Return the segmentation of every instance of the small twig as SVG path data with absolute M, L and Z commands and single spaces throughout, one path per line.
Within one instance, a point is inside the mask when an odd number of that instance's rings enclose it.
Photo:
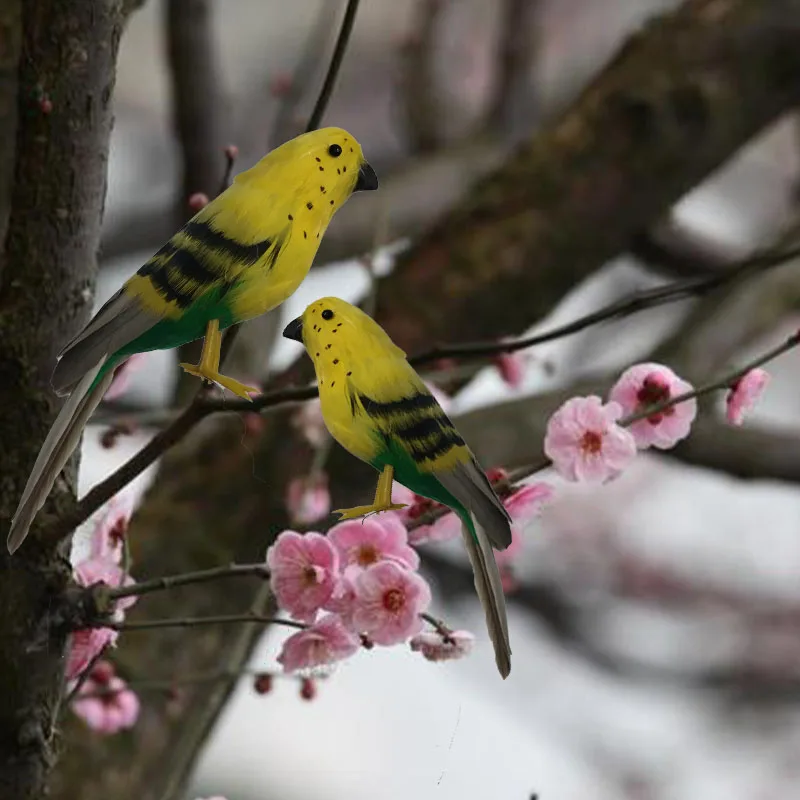
M 414 366 L 419 366 L 444 358 L 474 358 L 521 350 L 574 334 L 599 323 L 628 316 L 643 310 L 701 295 L 745 277 L 749 274 L 779 266 L 800 256 L 800 245 L 777 252 L 769 251 L 749 257 L 724 272 L 717 274 L 679 281 L 661 287 L 634 293 L 562 326 L 512 342 L 479 342 L 439 347 L 409 359 Z
M 245 677 L 257 677 L 263 675 L 269 675 L 274 678 L 292 677 L 281 673 L 274 673 L 267 670 L 260 670 L 252 668 L 246 668 L 242 670 L 219 670 L 211 672 L 183 675 L 173 680 L 165 679 L 126 679 L 125 685 L 118 688 L 102 687 L 90 693 L 83 694 L 81 699 L 108 697 L 130 689 L 140 692 L 168 692 L 180 686 L 195 685 Z
M 263 562 L 258 564 L 233 564 L 210 569 L 163 577 L 137 583 L 133 585 L 111 589 L 107 594 L 108 600 L 117 600 L 121 598 L 143 595 L 158 591 L 169 590 L 177 587 L 234 577 L 259 577 L 265 579 L 269 578 L 269 570 Z
M 318 71 L 320 51 L 327 50 L 330 35 L 333 30 L 337 9 L 334 2 L 323 2 L 314 25 L 305 42 L 302 55 L 292 75 L 291 81 L 275 116 L 268 142 L 269 149 L 272 149 L 295 134 L 298 127 L 296 112 L 297 106 L 306 94 L 309 84 Z
M 108 648 L 107 644 L 97 653 L 92 658 L 85 669 L 80 674 L 77 679 L 75 684 L 66 696 L 62 707 L 67 707 L 76 696 L 89 678 L 94 667 L 104 656 Z
M 226 164 L 218 193 L 218 195 L 226 191 L 231 184 L 236 161 L 238 157 L 238 147 L 233 145 L 229 145 L 224 148 L 225 164 Z
M 347 5 L 338 37 L 327 73 L 319 96 L 306 126 L 306 131 L 310 132 L 318 128 L 328 104 L 333 91 L 340 67 L 346 52 L 359 4 L 359 0 L 349 0 Z
M 334 50 L 323 85 L 307 124 L 306 133 L 318 128 L 328 104 L 333 91 L 340 67 L 346 51 L 358 8 L 359 0 L 349 0 Z M 241 324 L 232 325 L 226 332 L 222 344 L 220 354 L 220 364 L 224 365 L 227 357 L 237 339 Z
M 200 617 L 192 617 L 149 620 L 137 622 L 116 622 L 105 620 L 97 620 L 91 627 L 102 627 L 124 632 L 171 628 L 181 628 L 212 625 L 244 623 L 257 623 L 267 625 L 280 625 L 303 630 L 308 627 L 305 623 L 297 622 L 283 618 L 252 613 Z
M 452 629 L 441 620 L 427 613 L 421 613 L 420 617 L 435 629 L 438 634 L 441 635 L 444 640 L 451 641 L 451 634 L 453 633 Z

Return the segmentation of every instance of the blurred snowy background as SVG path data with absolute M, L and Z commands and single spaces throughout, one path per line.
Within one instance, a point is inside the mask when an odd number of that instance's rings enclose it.
M 742 797 L 765 800 L 798 797 L 800 731 L 800 494 L 791 482 L 740 479 L 665 458 L 644 456 L 620 479 L 599 490 L 559 486 L 557 498 L 526 532 L 526 547 L 515 564 L 520 600 L 509 603 L 515 667 L 505 683 L 496 674 L 478 603 L 469 593 L 445 602 L 433 584 L 436 609 L 451 625 L 476 631 L 479 641 L 472 658 L 435 666 L 402 648 L 360 653 L 334 672 L 312 703 L 300 701 L 294 684 L 278 682 L 272 694 L 258 697 L 244 679 L 206 746 L 189 796 L 222 794 L 231 800 L 417 800 L 481 798 L 564 800 L 719 800 Z M 98 305 L 169 235 L 181 182 L 179 153 L 172 133 L 162 2 L 151 0 L 135 15 L 123 40 Z M 392 236 L 412 235 L 459 194 L 467 177 L 444 157 L 430 179 L 431 210 L 419 211 L 418 192 L 402 188 L 421 152 L 413 152 L 396 87 L 400 49 L 414 34 L 418 2 L 362 2 L 352 44 L 325 122 L 352 130 L 387 187 Z M 302 57 L 321 14 L 336 15 L 339 3 L 316 0 L 220 0 L 212 4 L 225 100 L 219 116 L 223 139 L 242 149 L 237 170 L 247 167 L 267 149 L 282 102 L 281 88 Z M 535 55 L 505 133 L 510 141 L 563 108 L 627 35 L 652 14 L 675 4 L 651 0 L 534 0 Z M 762 136 L 678 206 L 674 217 L 724 254 L 744 254 L 770 241 L 793 219 L 798 150 L 793 120 L 785 120 Z M 502 400 L 525 398 L 568 385 L 581 376 L 618 372 L 680 326 L 689 308 L 674 305 L 535 349 L 521 386 L 512 390 L 488 367 L 453 400 L 453 417 Z M 491 68 L 500 3 L 460 0 L 441 3 L 434 72 L 446 140 L 457 152 L 492 92 Z M 333 223 L 314 272 L 280 312 L 282 322 L 297 316 L 310 300 L 330 293 L 357 300 L 369 286 L 362 264 L 347 260 L 370 247 L 372 204 L 356 197 Z M 569 295 L 537 329 L 568 321 L 632 290 L 657 285 L 665 279 L 626 257 L 613 262 Z M 748 423 L 797 435 L 800 407 L 796 386 L 800 355 L 793 352 L 776 364 L 767 397 Z M 127 406 L 158 409 L 172 404 L 177 376 L 175 353 L 156 353 L 132 377 Z M 144 428 L 104 449 L 96 425 L 85 440 L 80 490 L 85 491 L 138 449 L 152 433 Z M 800 303 L 727 357 L 734 363 L 778 340 L 800 320 Z M 287 136 L 301 129 L 326 63 L 321 56 L 309 91 L 289 118 Z M 254 667 L 273 668 L 283 633 L 270 630 L 251 661 Z M 296 344 L 279 339 L 269 366 L 277 371 L 298 356 Z M 440 558 L 462 559 L 459 547 L 441 546 Z M 153 475 L 151 470 L 129 489 L 139 495 Z M 542 610 L 539 598 L 546 595 L 564 606 Z

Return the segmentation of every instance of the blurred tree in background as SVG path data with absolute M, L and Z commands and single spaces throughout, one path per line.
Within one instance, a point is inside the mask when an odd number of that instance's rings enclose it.
M 604 323 L 566 351 L 529 351 L 544 377 L 535 390 L 456 415 L 456 424 L 484 464 L 512 468 L 540 462 L 546 421 L 565 398 L 604 391 L 632 360 L 665 362 L 697 385 L 717 376 L 721 367 L 798 326 L 794 115 L 800 96 L 800 0 L 706 0 L 588 3 L 576 0 L 416 1 L 363 3 L 324 122 L 354 130 L 382 181 L 378 195 L 345 207 L 322 244 L 317 264 L 368 257 L 378 244 L 408 239 L 389 272 L 372 279 L 375 318 L 410 356 L 446 346 L 469 345 L 464 361 L 443 350 L 428 358 L 439 385 L 454 395 L 492 361 L 473 346 L 550 328 L 581 316 L 568 306 L 578 287 L 604 280 L 592 303 Z M 225 145 L 238 144 L 237 171 L 304 128 L 330 61 L 344 2 L 269 3 L 238 0 L 128 0 L 5 0 L 0 7 L 0 204 L 5 244 L 0 265 L 0 516 L 7 525 L 58 404 L 49 387 L 54 357 L 91 314 L 97 273 L 128 259 L 130 273 L 191 214 L 191 195 L 217 193 L 226 173 Z M 109 445 L 146 432 L 146 450 L 77 501 L 77 460 L 55 488 L 29 542 L 13 557 L 0 553 L 0 798 L 181 798 L 199 755 L 265 627 L 253 624 L 186 627 L 123 635 L 112 655 L 118 673 L 131 679 L 160 679 L 176 688 L 141 694 L 141 714 L 132 730 L 100 737 L 68 713 L 63 669 L 74 599 L 69 558 L 72 531 L 151 463 L 158 466 L 127 531 L 136 581 L 258 561 L 279 531 L 296 525 L 286 501 L 289 484 L 319 469 L 320 454 L 293 424 L 298 406 L 312 373 L 306 359 L 268 369 L 280 319 L 277 313 L 244 326 L 229 354 L 232 374 L 265 383 L 259 412 L 211 399 L 169 370 L 174 396 L 104 403 L 96 419 Z M 517 564 L 509 604 L 539 623 L 549 638 L 599 671 L 713 692 L 715 702 L 794 710 L 800 684 L 800 595 L 782 598 L 742 576 L 712 582 L 713 569 L 677 571 L 623 543 L 614 515 L 567 491 L 550 520 L 559 533 L 546 560 L 554 571 Z M 731 428 L 703 402 L 691 437 L 663 457 L 745 479 L 800 480 L 798 426 Z M 622 646 L 594 630 L 609 608 L 656 608 L 694 621 L 712 614 L 708 658 L 676 648 L 670 664 L 637 653 L 638 639 Z M 275 611 L 262 579 L 252 576 L 153 593 L 128 612 L 130 622 Z M 751 233 L 732 244 L 689 225 L 675 206 L 748 146 L 758 153 L 756 177 L 738 177 Z M 334 508 L 357 504 L 372 491 L 373 474 L 336 447 L 323 453 Z M 422 561 L 444 606 L 473 590 L 465 564 L 430 547 Z M 656 798 L 660 779 L 617 764 L 605 764 L 620 797 Z M 791 782 L 778 759 L 764 779 L 763 797 L 786 797 Z M 781 173 L 780 201 L 761 202 L 757 175 Z M 623 508 L 636 493 L 634 483 L 607 487 L 611 503 Z M 713 645 L 734 620 L 739 644 L 720 655 Z M 679 299 L 679 314 L 646 311 L 642 328 L 629 314 Z M 149 104 L 153 90 L 163 94 L 173 136 Z M 625 255 L 637 271 L 609 273 L 609 264 Z M 110 157 L 112 165 L 108 215 L 102 219 Z M 213 673 L 219 680 L 192 682 L 185 677 Z M 163 65 L 147 60 L 160 47 Z M 785 730 L 796 737 L 796 714 Z M 113 103 L 120 125 L 112 135 Z

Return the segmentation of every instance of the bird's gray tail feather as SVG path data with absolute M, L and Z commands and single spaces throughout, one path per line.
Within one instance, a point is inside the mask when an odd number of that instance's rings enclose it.
M 472 519 L 475 530 L 474 536 L 467 525 L 462 523 L 462 533 L 473 571 L 476 590 L 485 613 L 488 631 L 494 647 L 496 663 L 501 676 L 505 679 L 510 672 L 510 658 L 511 654 L 505 600 L 500 573 L 496 563 L 488 535 L 473 514 Z
M 103 357 L 95 367 L 89 370 L 76 385 L 51 428 L 38 456 L 12 521 L 7 543 L 9 552 L 14 553 L 25 539 L 33 519 L 46 500 L 58 475 L 77 446 L 84 427 L 113 379 L 114 371 L 109 369 L 93 388 L 92 386 L 107 358 Z

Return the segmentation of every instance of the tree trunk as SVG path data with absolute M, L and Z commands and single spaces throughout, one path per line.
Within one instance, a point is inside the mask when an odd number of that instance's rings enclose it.
M 0 514 L 3 540 L 31 467 L 58 407 L 49 385 L 56 353 L 87 319 L 91 306 L 112 118 L 110 106 L 122 20 L 119 3 L 108 0 L 26 0 L 23 11 L 22 48 L 18 77 L 18 124 L 16 161 L 0 288 L 0 476 Z M 34 533 L 13 558 L 0 546 L 0 781 L 0 796 L 17 800 L 42 798 L 54 759 L 56 720 L 63 689 L 63 637 L 56 637 L 46 628 L 48 610 L 70 576 L 68 564 L 57 551 L 38 544 Z M 41 518 L 63 511 L 73 501 L 74 459 L 64 481 L 58 482 Z

